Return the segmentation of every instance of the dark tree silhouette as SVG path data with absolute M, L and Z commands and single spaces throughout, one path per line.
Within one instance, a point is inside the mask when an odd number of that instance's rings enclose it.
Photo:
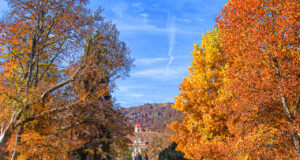
M 177 144 L 173 142 L 169 147 L 165 149 L 161 152 L 160 151 L 158 160 L 187 160 L 184 158 L 184 154 L 182 152 L 178 151 L 175 150 L 177 146 Z

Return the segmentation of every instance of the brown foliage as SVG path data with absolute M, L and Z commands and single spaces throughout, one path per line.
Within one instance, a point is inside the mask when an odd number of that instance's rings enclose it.
M 12 158 L 30 159 L 66 159 L 70 151 L 81 147 L 91 139 L 85 137 L 104 136 L 103 132 L 109 133 L 114 140 L 111 144 L 118 141 L 125 145 L 128 140 L 122 138 L 129 132 L 128 126 L 123 123 L 124 119 L 114 108 L 110 95 L 114 85 L 114 80 L 122 76 L 126 76 L 132 64 L 126 44 L 118 39 L 118 32 L 113 24 L 104 21 L 99 8 L 95 13 L 86 8 L 86 0 L 69 0 L 63 1 L 49 0 L 45 1 L 35 0 L 24 1 L 20 0 L 10 0 L 9 4 L 12 10 L 5 20 L 1 22 L 0 30 L 1 60 L 1 68 L 0 81 L 1 94 L 0 98 L 1 106 L 0 121 L 2 125 L 0 141 L 1 152 L 7 151 Z M 110 129 L 96 128 L 100 125 Z M 108 121 L 107 116 L 113 114 Z M 120 130 L 114 132 L 115 127 Z

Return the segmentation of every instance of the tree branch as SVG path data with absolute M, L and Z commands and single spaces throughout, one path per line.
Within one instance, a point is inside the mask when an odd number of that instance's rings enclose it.
M 71 107 L 83 101 L 79 100 L 77 101 L 76 101 L 64 107 L 51 109 L 50 111 L 45 111 L 37 115 L 26 118 L 21 121 L 19 121 L 16 123 L 16 127 L 17 126 L 21 125 L 27 122 L 29 122 L 36 119 L 41 117 L 47 114 L 52 114 L 65 111 Z
M 14 149 L 11 160 L 15 160 L 16 156 L 17 148 L 17 144 L 19 140 L 19 135 L 21 131 L 21 126 L 19 126 L 16 134 L 15 142 Z
M 33 66 L 33 61 L 34 55 L 36 51 L 36 46 L 38 42 L 37 41 L 36 37 L 35 35 L 32 41 L 32 44 L 31 51 L 29 55 L 29 61 L 28 72 L 27 70 L 28 75 L 26 85 L 26 93 L 27 95 L 30 86 L 32 74 Z
M 39 78 L 39 80 L 41 80 L 46 72 L 47 72 L 50 67 L 53 63 L 55 59 L 56 59 L 59 54 L 59 52 L 57 52 L 55 56 L 53 56 L 55 57 L 51 59 L 49 64 Z
M 0 136 L 4 131 L 4 129 L 6 121 L 4 120 L 1 127 L 1 131 Z
M 7 132 L 10 128 L 15 118 L 15 114 L 13 114 L 9 123 L 6 127 L 2 126 L 3 130 L 4 129 L 2 133 L 1 131 L 0 138 L 0 147 L 4 145 L 6 142 Z
M 14 100 L 21 104 L 23 102 L 21 101 L 15 97 L 11 96 L 6 93 L 5 93 L 8 97 L 9 98 Z
M 282 102 L 283 108 L 285 112 L 286 118 L 287 116 L 288 121 L 292 121 L 293 117 L 292 116 L 289 108 L 288 105 L 285 95 L 284 95 L 281 93 Z
M 54 91 L 68 84 L 73 81 L 74 81 L 75 77 L 78 75 L 79 71 L 80 71 L 84 68 L 83 67 L 82 65 L 70 78 L 52 87 L 45 91 L 40 98 L 43 102 L 47 96 Z
M 74 124 L 72 124 L 68 126 L 63 128 L 63 129 L 58 131 L 53 134 L 55 135 L 59 135 L 57 134 L 63 133 L 63 132 L 73 128 L 74 127 L 75 127 L 83 123 L 94 114 L 93 112 L 89 112 L 83 119 L 79 121 Z
M 300 96 L 298 96 L 295 106 L 293 115 L 295 120 L 296 120 L 297 108 L 298 108 Z

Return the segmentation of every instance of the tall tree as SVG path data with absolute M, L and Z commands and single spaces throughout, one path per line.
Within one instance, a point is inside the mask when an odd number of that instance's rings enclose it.
M 110 94 L 114 86 L 113 81 L 121 76 L 126 76 L 132 63 L 128 50 L 125 44 L 118 39 L 118 33 L 114 25 L 104 21 L 99 8 L 95 13 L 86 8 L 86 0 L 67 0 L 63 1 L 51 0 L 8 0 L 11 11 L 5 20 L 1 21 L 0 32 L 1 58 L 1 65 L 0 84 L 1 92 L 0 96 L 1 106 L 0 120 L 1 124 L 0 145 L 1 152 L 8 152 L 11 158 L 34 159 L 66 159 L 69 152 L 87 143 L 87 139 L 79 137 L 79 141 L 74 141 L 74 135 L 78 136 L 82 131 L 89 132 L 84 129 L 84 124 L 95 121 L 88 127 L 94 127 L 104 120 L 107 114 L 102 113 L 113 110 Z M 123 133 L 111 134 L 121 139 Z M 107 123 L 100 123 L 106 126 Z
M 276 159 L 283 159 L 300 156 L 299 123 L 299 70 L 300 66 L 299 45 L 299 18 L 300 4 L 298 0 L 230 0 L 224 8 L 221 15 L 218 19 L 218 27 L 221 32 L 221 43 L 227 59 L 230 62 L 226 76 L 229 80 L 226 84 L 227 90 L 231 92 L 233 97 L 231 105 L 232 112 L 234 116 L 231 117 L 232 125 L 231 131 L 237 136 L 236 142 L 244 141 L 237 146 L 242 146 L 237 153 L 247 156 L 259 157 L 272 156 Z M 277 152 L 267 152 L 277 147 Z M 261 139 L 268 134 L 269 139 Z M 257 152 L 265 149 L 265 153 L 261 152 Z M 264 144 L 259 143 L 264 140 Z M 249 149 L 250 145 L 252 145 L 252 149 Z M 242 123 L 236 123 L 238 121 Z
M 203 158 L 214 159 L 221 159 L 224 155 L 225 148 L 223 143 L 225 143 L 228 136 L 230 135 L 227 129 L 226 123 L 227 117 L 226 113 L 219 109 L 218 104 L 221 100 L 227 99 L 226 94 L 222 92 L 224 77 L 224 71 L 226 62 L 221 50 L 220 33 L 217 29 L 210 30 L 202 37 L 201 46 L 195 45 L 192 53 L 193 57 L 193 60 L 189 69 L 190 75 L 184 79 L 180 87 L 181 92 L 175 99 L 175 105 L 172 105 L 174 109 L 181 111 L 187 114 L 186 118 L 184 119 L 182 123 L 175 122 L 169 127 L 177 133 L 172 136 L 171 140 L 178 144 L 177 150 L 184 152 L 186 158 L 193 159 L 199 159 Z
M 79 140 L 85 141 L 82 147 L 76 149 L 75 154 L 79 155 L 80 159 L 111 159 L 119 157 L 128 149 L 127 145 L 129 142 L 127 135 L 130 131 L 131 127 L 125 123 L 125 119 L 121 113 L 116 110 L 114 102 L 111 98 L 111 94 L 113 87 L 113 78 L 118 78 L 119 73 L 123 70 L 127 71 L 130 63 L 131 63 L 130 59 L 125 58 L 128 51 L 124 42 L 120 42 L 118 39 L 118 32 L 115 25 L 109 22 L 100 23 L 100 24 L 97 28 L 96 34 L 91 38 L 90 38 L 86 47 L 86 54 L 82 57 L 88 65 L 85 75 L 75 81 L 75 88 L 73 91 L 75 96 L 84 95 L 82 100 L 86 102 L 82 109 L 86 109 L 87 105 L 90 105 L 89 112 L 95 112 L 92 117 L 82 124 L 83 128 L 76 128 L 72 130 L 77 136 Z M 96 94 L 99 96 L 90 96 Z M 94 111 L 92 109 L 96 107 Z

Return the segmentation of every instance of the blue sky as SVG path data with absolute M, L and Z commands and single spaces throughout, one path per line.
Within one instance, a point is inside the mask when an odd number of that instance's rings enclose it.
M 174 102 L 174 97 L 180 93 L 178 84 L 182 82 L 184 76 L 188 75 L 188 68 L 192 59 L 191 52 L 195 43 L 200 43 L 202 34 L 208 30 L 212 29 L 215 24 L 215 18 L 220 12 L 226 2 L 225 0 L 93 0 L 89 3 L 91 8 L 96 8 L 100 5 L 105 9 L 103 13 L 106 18 L 116 24 L 120 32 L 120 38 L 125 41 L 131 50 L 131 54 L 135 61 L 136 66 L 130 73 L 130 77 L 123 80 L 117 80 L 118 89 L 113 94 L 122 107 L 128 107 L 148 103 Z
M 200 43 L 202 34 L 211 29 L 215 24 L 215 18 L 220 12 L 227 0 L 90 0 L 89 7 L 95 9 L 100 6 L 104 8 L 103 15 L 117 25 L 117 27 L 120 32 L 120 39 L 126 42 L 131 51 L 131 55 L 135 60 L 136 67 L 131 69 L 130 76 L 124 80 L 117 80 L 117 88 L 114 92 L 114 96 L 122 107 L 127 107 L 134 106 L 146 103 L 155 103 L 174 102 L 174 97 L 180 93 L 178 88 L 184 76 L 188 75 L 188 68 L 192 59 L 191 52 L 195 43 Z M 8 7 L 4 0 L 0 0 L 0 13 Z

